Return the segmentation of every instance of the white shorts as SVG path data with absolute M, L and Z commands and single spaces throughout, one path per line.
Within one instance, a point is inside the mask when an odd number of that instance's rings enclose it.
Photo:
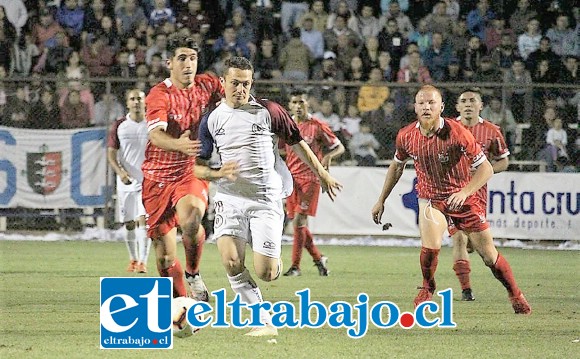
M 282 200 L 271 202 L 262 202 L 225 194 L 217 193 L 214 198 L 215 213 L 214 224 L 214 233 L 213 238 L 218 239 L 223 236 L 232 236 L 243 240 L 250 244 L 254 252 L 259 253 L 271 258 L 280 258 L 281 254 L 281 242 L 283 230 L 284 216 Z
M 120 223 L 123 223 L 136 220 L 138 217 L 147 215 L 142 202 L 142 191 L 117 191 L 117 218 Z

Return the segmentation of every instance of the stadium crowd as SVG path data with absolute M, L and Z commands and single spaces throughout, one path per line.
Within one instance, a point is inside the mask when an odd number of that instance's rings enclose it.
M 168 38 L 176 34 L 192 36 L 199 45 L 199 73 L 210 70 L 220 75 L 225 60 L 233 55 L 248 57 L 254 64 L 260 92 L 287 106 L 291 84 L 298 84 L 311 92 L 310 107 L 317 117 L 327 122 L 348 150 L 342 159 L 356 159 L 360 165 L 374 165 L 378 160 L 391 159 L 394 152 L 393 140 L 398 129 L 413 118 L 413 95 L 422 84 L 435 83 L 444 89 L 445 116 L 456 116 L 455 100 L 467 83 L 478 83 L 482 88 L 485 106 L 482 116 L 500 126 L 516 159 L 547 161 L 549 170 L 574 170 L 578 168 L 578 149 L 577 130 L 580 117 L 580 84 L 578 71 L 580 51 L 580 8 L 575 1 L 507 0 L 443 0 L 308 0 L 56 0 L 50 1 L 0 0 L 0 125 L 24 128 L 68 128 L 109 125 L 124 114 L 124 91 L 135 86 L 145 92 L 168 75 L 165 63 Z

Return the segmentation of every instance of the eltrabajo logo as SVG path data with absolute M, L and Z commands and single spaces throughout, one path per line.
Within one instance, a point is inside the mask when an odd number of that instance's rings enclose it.
M 101 277 L 100 284 L 100 349 L 171 349 L 173 344 L 171 310 L 172 302 L 172 278 L 153 277 L 143 278 L 135 278 Z

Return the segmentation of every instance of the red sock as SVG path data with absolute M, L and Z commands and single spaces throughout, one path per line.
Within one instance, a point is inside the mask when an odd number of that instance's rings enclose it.
M 178 259 L 176 258 L 171 266 L 167 268 L 161 268 L 158 262 L 157 266 L 158 270 L 161 277 L 173 277 L 173 297 L 186 296 L 187 294 L 185 285 L 184 280 L 184 273 L 180 263 Z
M 191 240 L 188 235 L 182 235 L 182 240 L 184 247 L 185 251 L 186 263 L 186 269 L 187 273 L 193 275 L 198 273 L 200 264 L 201 257 L 203 250 L 203 245 L 205 241 L 205 232 L 204 227 L 200 226 L 197 232 L 196 237 L 196 241 Z
M 302 231 L 303 231 L 305 237 L 304 246 L 310 254 L 314 260 L 315 261 L 319 261 L 321 258 L 321 254 L 316 246 L 313 241 L 313 237 L 308 227 L 302 227 Z
M 292 266 L 296 268 L 300 268 L 301 257 L 305 239 L 304 233 L 301 229 L 305 227 L 298 227 L 294 226 L 293 242 L 292 253 Z
M 454 264 L 453 268 L 460 283 L 462 291 L 463 290 L 471 288 L 470 283 L 470 279 L 469 275 L 471 270 L 470 269 L 470 262 L 467 260 L 457 260 Z
M 491 266 L 490 268 L 492 272 L 496 279 L 498 279 L 507 290 L 510 297 L 514 297 L 519 296 L 521 292 L 514 278 L 513 273 L 509 264 L 505 258 L 499 252 L 495 265 Z
M 420 256 L 420 262 L 422 271 L 423 279 L 423 287 L 428 289 L 432 292 L 435 292 L 436 285 L 434 277 L 438 262 L 439 249 L 430 249 L 422 246 Z

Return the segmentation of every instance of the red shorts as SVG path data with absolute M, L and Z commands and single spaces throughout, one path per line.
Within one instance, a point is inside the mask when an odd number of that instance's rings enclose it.
M 304 214 L 310 216 L 315 216 L 317 208 L 320 191 L 320 184 L 316 181 L 310 181 L 298 180 L 294 179 L 294 188 L 292 193 L 286 200 L 286 208 L 287 216 L 291 219 L 293 219 L 296 213 Z
M 154 181 L 144 178 L 143 183 L 142 196 L 143 204 L 147 214 L 146 218 L 147 222 L 147 233 L 150 238 L 157 238 L 164 235 L 174 228 L 178 226 L 178 220 L 175 208 L 178 201 L 183 197 L 187 195 L 193 195 L 203 200 L 207 207 L 209 189 L 206 181 L 191 176 L 183 178 L 176 182 L 163 183 Z
M 446 216 L 448 223 L 448 230 L 450 235 L 454 234 L 459 230 L 470 232 L 480 232 L 489 228 L 489 224 L 486 219 L 486 210 L 487 204 L 485 199 L 484 199 L 476 193 L 473 195 L 467 198 L 461 209 L 457 211 L 451 211 L 447 209 L 447 205 L 444 200 L 431 200 L 432 206 L 442 212 Z

